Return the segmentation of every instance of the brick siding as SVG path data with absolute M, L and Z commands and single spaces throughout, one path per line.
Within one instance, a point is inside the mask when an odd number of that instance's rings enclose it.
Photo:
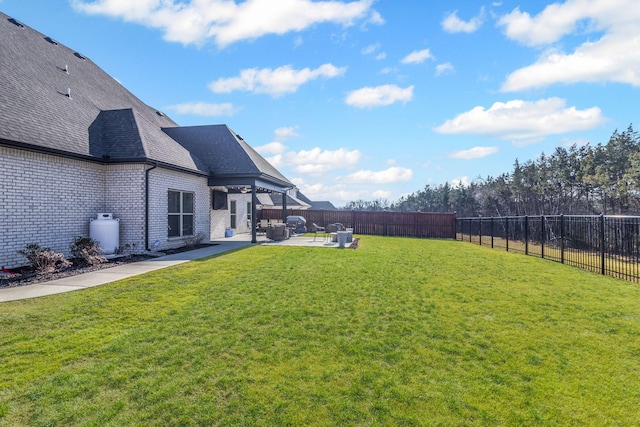
M 109 212 L 120 219 L 120 246 L 131 252 L 140 252 L 144 250 L 145 236 L 145 170 L 151 166 L 140 164 L 127 164 L 105 165 L 4 147 L 0 147 L 0 260 L 0 265 L 11 269 L 26 264 L 26 259 L 16 252 L 30 243 L 36 243 L 69 256 L 69 246 L 75 236 L 89 237 L 89 222 L 100 212 Z M 195 231 L 203 233 L 207 242 L 210 237 L 210 195 L 207 178 L 160 168 L 150 171 L 150 246 L 157 240 L 160 244 L 160 249 L 183 246 L 182 238 L 168 239 L 167 228 L 167 194 L 169 189 L 195 192 Z

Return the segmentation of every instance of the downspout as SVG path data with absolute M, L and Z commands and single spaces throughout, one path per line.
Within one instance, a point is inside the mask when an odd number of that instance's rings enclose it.
M 149 186 L 150 188 L 149 177 L 150 171 L 159 167 L 156 162 L 152 167 L 145 170 L 145 250 L 150 250 L 149 245 L 149 222 L 150 224 L 149 217 L 150 206 L 149 197 Z

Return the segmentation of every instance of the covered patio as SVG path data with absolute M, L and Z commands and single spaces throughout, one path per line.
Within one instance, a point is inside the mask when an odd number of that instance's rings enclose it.
M 184 128 L 163 129 L 166 133 L 192 153 L 196 155 L 198 159 L 206 164 L 209 171 L 208 185 L 213 192 L 217 190 L 232 194 L 251 194 L 251 242 L 257 244 L 256 208 L 259 203 L 257 195 L 261 193 L 280 193 L 284 195 L 295 186 L 272 165 L 251 147 L 242 137 L 225 125 L 209 125 Z M 283 197 L 284 203 L 282 207 L 283 214 L 282 221 L 286 219 L 286 197 Z

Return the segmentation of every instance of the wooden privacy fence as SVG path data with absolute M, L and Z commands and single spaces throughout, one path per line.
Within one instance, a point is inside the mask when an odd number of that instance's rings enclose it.
M 397 212 L 377 211 L 360 211 L 298 210 L 288 209 L 285 216 L 294 215 L 305 217 L 307 228 L 311 231 L 313 223 L 323 227 L 330 224 L 339 223 L 348 228 L 353 228 L 354 234 L 408 237 L 431 238 L 439 238 L 456 239 L 456 213 Z M 258 219 L 282 220 L 284 211 L 276 209 L 263 209 L 258 212 Z
M 583 269 L 640 283 L 640 216 L 612 216 L 602 215 L 590 216 L 558 215 L 556 216 L 530 216 L 457 218 L 457 239 L 504 250 L 518 252 L 566 264 Z

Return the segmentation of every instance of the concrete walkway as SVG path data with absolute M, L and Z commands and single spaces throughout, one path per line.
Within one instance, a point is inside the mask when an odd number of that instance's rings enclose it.
M 230 251 L 250 245 L 250 241 L 243 239 L 233 239 L 235 240 L 214 241 L 215 245 L 195 250 L 122 265 L 41 283 L 10 288 L 0 288 L 0 302 L 5 302 L 33 298 L 67 292 L 101 285 L 148 272 L 180 264 L 194 260 Z
M 215 245 L 195 250 L 122 265 L 41 283 L 10 288 L 0 288 L 0 302 L 5 302 L 33 298 L 67 292 L 101 285 L 148 272 L 219 254 L 251 245 L 249 234 L 241 234 L 234 237 L 212 241 Z M 337 243 L 327 241 L 321 236 L 300 236 L 281 241 L 269 241 L 263 235 L 257 237 L 257 244 L 292 246 L 337 247 Z

